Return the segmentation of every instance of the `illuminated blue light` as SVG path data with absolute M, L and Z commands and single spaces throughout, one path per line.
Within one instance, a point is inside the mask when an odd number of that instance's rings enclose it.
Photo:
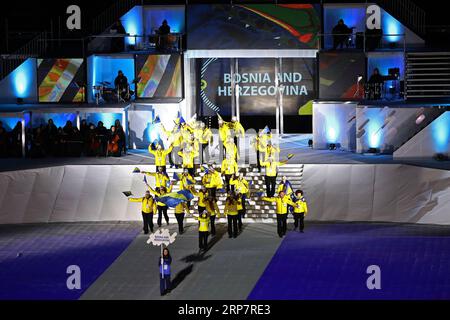
M 33 127 L 37 127 L 41 125 L 45 125 L 47 124 L 49 119 L 52 119 L 54 123 L 57 128 L 66 126 L 67 121 L 71 121 L 74 126 L 76 125 L 76 114 L 74 113 L 33 113 L 32 121 L 33 123 Z
M 88 61 L 91 67 L 88 70 L 88 86 L 90 86 L 91 90 L 90 102 L 93 102 L 95 98 L 95 91 L 92 87 L 101 83 L 99 82 L 107 81 L 111 83 L 110 87 L 114 87 L 114 81 L 120 69 L 128 79 L 129 84 L 134 78 L 134 58 L 130 55 L 112 55 L 110 56 L 94 56 L 89 58 Z M 131 87 L 131 91 L 135 89 L 134 87 Z
M 172 33 L 185 33 L 185 27 L 184 23 L 185 21 L 184 6 L 144 6 L 145 24 L 145 29 L 147 34 L 153 33 L 152 31 L 159 28 L 163 20 L 167 20 L 168 24 L 170 27 Z
M 16 126 L 18 122 L 21 122 L 21 118 L 15 117 L 3 117 L 5 118 L 0 118 L 0 120 L 3 124 L 3 127 L 7 130 L 5 131 L 10 131 Z
M 339 122 L 337 119 L 335 112 L 331 112 L 333 113 L 327 115 L 326 118 L 326 133 L 327 143 L 339 143 L 338 139 L 340 134 L 340 129 Z
M 29 58 L 13 71 L 10 76 L 12 86 L 14 93 L 17 98 L 27 98 L 31 96 L 34 85 L 34 79 L 36 76 L 36 63 L 35 65 L 36 60 Z
M 374 69 L 377 67 L 382 75 L 387 75 L 389 68 L 400 68 L 400 79 L 403 79 L 404 71 L 404 54 L 401 52 L 392 52 L 394 53 L 373 54 L 369 54 L 368 59 L 368 76 L 372 75 Z
M 388 13 L 386 11 L 382 10 L 382 25 L 383 33 L 386 34 L 400 34 L 404 33 L 404 28 L 402 24 Z M 399 36 L 388 36 L 383 39 L 391 43 L 399 41 L 403 37 Z
M 92 114 L 87 114 L 86 119 L 88 124 L 92 123 L 96 126 L 99 121 L 102 121 L 104 126 L 108 129 L 115 124 L 115 121 L 118 120 L 120 121 L 122 125 L 122 113 L 90 113 Z
M 143 16 L 143 10 L 142 6 L 135 6 L 123 16 L 120 19 L 125 30 L 130 36 L 126 38 L 125 43 L 128 45 L 136 45 L 141 39 L 137 40 L 134 36 L 139 35 L 143 35 L 143 20 L 142 22 Z
M 450 112 L 446 112 L 434 121 L 433 120 L 432 127 L 432 133 L 434 148 L 437 153 L 449 152 L 450 146 Z
M 381 127 L 384 121 L 384 112 L 377 108 L 376 108 L 366 110 L 366 117 L 370 120 L 366 127 L 365 141 L 369 148 L 380 148 L 383 140 L 383 133 Z

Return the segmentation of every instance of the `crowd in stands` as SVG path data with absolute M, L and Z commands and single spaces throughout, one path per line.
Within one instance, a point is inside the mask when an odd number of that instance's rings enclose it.
M 88 124 L 86 120 L 81 120 L 80 129 L 70 121 L 67 121 L 64 127 L 57 127 L 51 118 L 46 124 L 41 124 L 40 126 L 26 129 L 26 156 L 34 158 L 51 156 L 60 157 L 99 156 L 120 156 L 126 152 L 126 138 L 124 130 L 119 120 L 116 120 L 114 125 L 108 129 L 104 126 L 103 122 L 99 121 L 96 126 L 92 123 Z M 22 157 L 22 123 L 20 120 L 12 130 L 7 131 L 0 120 L 0 157 Z

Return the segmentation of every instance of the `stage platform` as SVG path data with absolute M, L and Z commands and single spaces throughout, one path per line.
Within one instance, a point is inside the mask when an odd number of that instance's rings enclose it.
M 394 160 L 392 155 L 365 155 L 352 152 L 336 150 L 332 151 L 328 150 L 316 150 L 308 147 L 308 141 L 313 135 L 303 134 L 298 135 L 293 134 L 285 135 L 280 141 L 280 158 L 285 159 L 290 152 L 296 156 L 288 162 L 291 164 L 405 164 L 435 169 L 450 170 L 450 161 L 441 161 L 422 159 L 398 160 Z M 147 149 L 137 149 L 133 150 L 129 150 L 127 154 L 120 157 L 85 157 L 71 158 L 67 157 L 57 158 L 38 158 L 34 159 L 12 158 L 0 159 L 0 171 L 8 171 L 69 165 L 143 165 L 154 164 L 154 156 L 148 153 Z
M 210 249 L 204 254 L 198 255 L 198 241 L 197 225 L 188 224 L 185 234 L 178 236 L 174 244 L 169 247 L 172 257 L 172 280 L 176 288 L 164 298 L 159 295 L 158 262 L 159 248 L 146 244 L 147 236 L 140 233 L 141 223 L 126 222 L 33 224 L 0 226 L 0 299 L 81 299 L 85 300 L 100 299 L 112 300 L 133 299 L 212 299 L 216 300 L 229 299 L 347 299 L 351 300 L 368 299 L 450 299 L 450 279 L 447 274 L 450 267 L 450 227 L 425 225 L 385 223 L 317 223 L 307 219 L 305 233 L 290 231 L 284 239 L 278 238 L 274 224 L 247 224 L 237 239 L 229 239 L 225 230 L 225 224 L 218 224 L 218 233 L 215 238 L 210 238 Z M 68 290 L 66 286 L 66 268 L 70 265 L 78 265 L 81 270 L 81 290 Z M 365 284 L 369 276 L 366 271 L 369 265 L 379 265 L 381 273 L 381 290 L 369 290 Z M 175 232 L 175 224 L 168 227 Z

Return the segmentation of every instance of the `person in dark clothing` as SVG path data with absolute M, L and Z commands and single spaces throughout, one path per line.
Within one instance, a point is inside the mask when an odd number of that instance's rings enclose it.
M 332 31 L 333 37 L 333 50 L 336 50 L 339 46 L 342 50 L 344 44 L 346 44 L 346 47 L 348 47 L 348 40 L 349 36 L 352 32 L 352 29 L 351 29 L 345 24 L 343 19 L 340 19 L 337 25 L 333 27 Z
M 111 44 L 111 48 L 113 52 L 121 52 L 125 51 L 125 38 L 126 32 L 120 20 L 113 25 L 110 30 L 111 34 L 115 35 L 116 36 L 112 38 Z
M 128 100 L 128 90 L 129 86 L 127 77 L 125 76 L 121 70 L 119 70 L 118 73 L 117 77 L 115 78 L 114 82 L 116 93 L 117 94 L 124 100 Z
M 127 150 L 126 145 L 126 138 L 125 134 L 124 129 L 121 124 L 119 120 L 117 119 L 115 122 L 116 131 L 119 136 L 120 140 L 119 141 L 119 147 L 121 152 L 122 152 L 122 150 L 125 155 Z
M 49 154 L 54 155 L 55 151 L 55 145 L 58 133 L 58 130 L 52 119 L 49 119 L 45 128 L 44 127 L 45 146 L 45 150 L 47 154 Z
M 105 127 L 104 126 L 102 121 L 99 121 L 97 126 L 96 131 L 97 139 L 100 141 L 99 150 L 98 154 L 102 156 L 106 156 L 107 147 L 108 139 L 108 129 Z
M 164 247 L 162 257 L 159 258 L 159 262 L 158 263 L 160 271 L 160 291 L 161 297 L 171 291 L 171 265 L 172 259 L 170 255 L 169 251 L 166 247 L 165 249 Z
M 167 20 L 164 20 L 158 30 L 159 44 L 158 48 L 156 49 L 164 50 L 168 49 L 168 37 L 170 33 L 170 27 L 167 22 Z
M 3 124 L 0 120 L 0 158 L 7 157 L 9 144 L 8 134 L 3 126 Z
M 11 147 L 12 155 L 15 157 L 21 157 L 22 155 L 22 122 L 18 121 L 16 125 L 11 132 L 10 137 L 11 135 Z
M 375 68 L 372 74 L 369 79 L 368 84 L 369 82 L 369 98 L 372 99 L 377 100 L 381 99 L 382 93 L 382 89 L 384 82 L 384 76 L 381 75 L 378 68 Z
M 121 90 L 126 89 L 128 86 L 128 81 L 127 77 L 123 74 L 122 70 L 119 70 L 117 75 L 114 81 L 115 88 Z

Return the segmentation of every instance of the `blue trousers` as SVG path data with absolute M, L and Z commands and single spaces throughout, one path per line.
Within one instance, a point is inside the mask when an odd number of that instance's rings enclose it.
M 164 275 L 164 279 L 161 273 L 160 274 L 160 291 L 161 295 L 165 294 L 169 290 L 171 289 L 171 284 L 170 275 Z

